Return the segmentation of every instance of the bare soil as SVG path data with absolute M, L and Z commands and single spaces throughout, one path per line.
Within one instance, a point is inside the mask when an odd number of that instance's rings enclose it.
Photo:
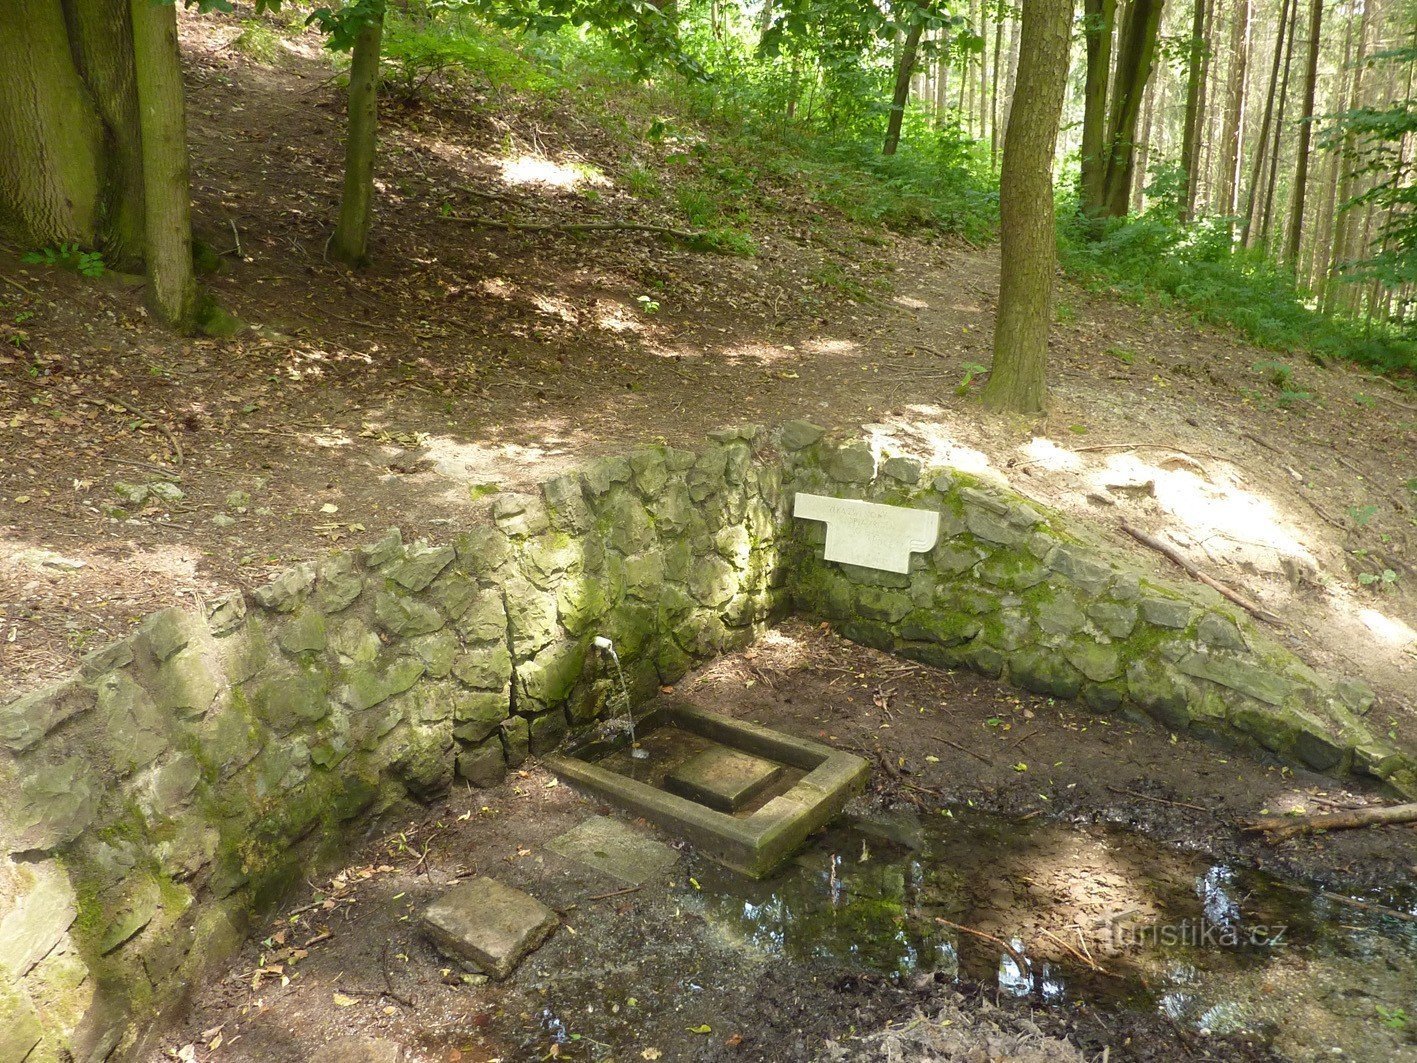
M 354 1036 L 386 1039 L 405 1048 L 415 1063 L 562 1058 L 785 1061 L 824 1058 L 828 1040 L 864 1054 L 856 1038 L 922 1013 L 970 1017 L 963 1036 L 985 1046 L 1001 1029 L 1064 1039 L 1092 1060 L 1279 1059 L 1263 1036 L 1205 1036 L 1129 999 L 1114 987 L 1121 959 L 1095 951 L 1113 974 L 1094 977 L 1046 936 L 1133 905 L 1162 872 L 1114 843 L 1111 869 L 1097 866 L 1096 830 L 1120 825 L 1176 851 L 1234 868 L 1261 867 L 1304 883 L 1375 903 L 1408 904 L 1417 881 L 1417 829 L 1386 827 L 1274 844 L 1237 830 L 1236 822 L 1262 809 L 1356 807 L 1375 797 L 1139 725 L 1094 716 L 972 676 L 913 664 L 844 641 L 826 629 L 794 620 L 752 649 L 720 660 L 682 682 L 673 695 L 708 709 L 865 752 L 876 764 L 862 809 L 906 809 L 925 817 L 985 810 L 1075 831 L 1054 847 L 1010 844 L 955 858 L 985 860 L 957 919 L 1019 941 L 1069 979 L 1070 991 L 1046 1004 L 1000 992 L 998 950 L 962 937 L 960 978 L 925 972 L 892 978 L 838 953 L 802 956 L 726 934 L 704 906 L 724 876 L 688 848 L 664 879 L 633 889 L 549 852 L 545 843 L 590 815 L 607 813 L 532 763 L 495 789 L 454 791 L 442 804 L 393 817 L 331 882 L 290 900 L 287 914 L 256 935 L 226 975 L 197 990 L 194 1010 L 152 1055 L 183 1050 L 195 1060 L 297 1063 L 326 1042 Z M 421 908 L 458 878 L 486 873 L 530 892 L 561 912 L 565 925 L 505 983 L 469 984 L 432 950 L 416 925 Z M 1295 1016 L 1308 1004 L 1306 986 L 1285 984 L 1278 960 L 1264 991 Z M 1373 967 L 1343 989 L 1369 1015 L 1380 973 Z M 1360 1042 L 1349 1058 L 1396 1059 L 1409 1049 Z M 1324 1041 L 1302 1044 L 1299 1058 L 1329 1058 Z M 637 827 L 681 848 L 680 843 L 642 822 Z
M 1379 689 L 1382 724 L 1415 741 L 1417 399 L 1391 382 L 1255 348 L 1168 310 L 1122 304 L 1061 281 L 1048 416 L 1031 422 L 988 416 L 957 386 L 989 358 L 997 275 L 995 251 L 860 228 L 789 187 L 764 187 L 756 198 L 755 257 L 703 253 L 631 231 L 582 235 L 507 231 L 450 220 L 445 214 L 563 220 L 602 217 L 682 223 L 660 199 L 636 200 L 624 177 L 632 162 L 677 180 L 661 143 L 614 138 L 580 112 L 574 96 L 521 95 L 461 81 L 385 107 L 373 266 L 355 275 L 325 260 L 324 247 L 338 195 L 343 103 L 314 33 L 290 34 L 272 63 L 255 62 L 236 49 L 237 17 L 184 13 L 182 19 L 198 234 L 222 257 L 211 291 L 249 326 L 232 340 L 174 338 L 149 322 L 135 279 L 112 273 L 97 280 L 20 262 L 18 248 L 0 248 L 0 585 L 0 698 L 58 675 L 155 608 L 259 583 L 271 569 L 391 525 L 435 539 L 482 515 L 490 489 L 534 483 L 596 454 L 654 441 L 691 442 L 720 424 L 803 417 L 986 474 L 1111 530 L 1124 519 L 1163 535 L 1203 567 L 1287 619 L 1281 636 L 1316 664 L 1364 676 Z M 115 483 L 174 482 L 183 498 L 124 504 Z M 1285 403 L 1269 362 L 1279 356 L 1310 399 Z

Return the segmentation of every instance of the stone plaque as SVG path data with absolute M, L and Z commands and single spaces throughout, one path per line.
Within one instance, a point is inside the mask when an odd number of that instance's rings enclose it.
M 875 569 L 900 573 L 909 572 L 910 553 L 928 551 L 934 547 L 939 534 L 939 513 L 931 510 L 920 510 L 850 499 L 844 499 L 799 493 L 795 496 L 794 513 L 796 517 L 826 522 L 825 559 Z

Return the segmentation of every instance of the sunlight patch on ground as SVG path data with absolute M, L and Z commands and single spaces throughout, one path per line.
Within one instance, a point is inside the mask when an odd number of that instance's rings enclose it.
M 524 481 L 529 475 L 539 479 L 554 477 L 575 462 L 572 441 L 559 435 L 550 424 L 543 429 L 540 443 L 529 445 L 510 443 L 468 442 L 445 436 L 429 435 L 423 440 L 423 456 L 432 463 L 432 471 L 461 485 L 482 486 L 499 489 L 510 481 Z M 463 489 L 460 501 L 469 501 Z
M 901 295 L 896 295 L 892 301 L 896 304 L 909 309 L 918 310 L 930 309 L 930 304 L 926 301 L 913 296 Z
M 645 329 L 644 323 L 635 316 L 633 312 L 622 306 L 612 304 L 599 306 L 596 316 L 596 327 L 604 331 L 615 333 L 643 333 Z
M 1038 466 L 1045 471 L 1075 471 L 1083 467 L 1083 459 L 1073 451 L 1060 446 L 1051 440 L 1041 437 L 1035 437 L 1020 449 L 1027 461 Z
M 746 342 L 721 348 L 719 352 L 726 363 L 735 365 L 744 363 L 766 365 L 780 362 L 797 360 L 797 350 L 791 345 L 780 345 L 752 342 Z
M 530 303 L 539 313 L 556 318 L 568 324 L 579 324 L 579 315 L 571 302 L 563 298 L 541 294 L 531 296 Z
M 537 186 L 566 191 L 575 191 L 585 187 L 606 187 L 611 183 L 598 168 L 582 162 L 560 162 L 540 155 L 520 154 L 498 160 L 502 180 L 505 184 L 516 187 Z
M 1085 477 L 1099 491 L 1115 490 L 1151 493 L 1158 505 L 1199 543 L 1219 536 L 1233 543 L 1272 551 L 1282 556 L 1316 562 L 1300 533 L 1283 521 L 1269 500 L 1244 488 L 1230 466 L 1217 462 L 1199 474 L 1192 459 L 1152 462 L 1132 453 L 1113 454 Z
M 1358 618 L 1367 629 L 1388 644 L 1401 648 L 1405 648 L 1417 642 L 1417 631 L 1401 620 L 1392 618 L 1373 608 L 1363 608 L 1358 611 Z
M 860 352 L 860 344 L 852 340 L 823 338 L 806 341 L 803 345 L 804 350 L 811 354 L 831 356 L 846 356 L 855 355 Z M 785 345 L 784 350 L 791 351 L 796 349 L 791 345 Z
M 948 425 L 937 419 L 948 414 L 943 408 L 929 405 L 906 406 L 906 413 L 916 415 L 916 419 L 907 420 L 895 419 L 882 423 L 866 426 L 873 448 L 878 451 L 899 452 L 919 459 L 927 466 L 944 466 L 974 475 L 986 476 L 998 480 L 999 475 L 984 452 L 961 442 Z

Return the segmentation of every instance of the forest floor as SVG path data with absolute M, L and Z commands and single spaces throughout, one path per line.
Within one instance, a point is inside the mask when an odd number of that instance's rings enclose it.
M 1417 1029 L 1381 1018 L 1409 1007 L 1417 954 L 1417 922 L 1364 905 L 1412 907 L 1417 829 L 1395 826 L 1272 843 L 1236 828 L 1252 811 L 1357 807 L 1372 798 L 1309 772 L 1262 764 L 1147 725 L 1105 719 L 968 674 L 908 663 L 794 619 L 748 650 L 722 657 L 677 684 L 675 699 L 859 752 L 875 762 L 870 794 L 852 805 L 847 828 L 827 832 L 770 881 L 749 884 L 640 820 L 632 829 L 681 849 L 677 863 L 636 887 L 558 854 L 548 843 L 592 816 L 611 813 L 532 763 L 493 789 L 463 790 L 374 830 L 341 871 L 289 900 L 226 972 L 198 988 L 192 1011 L 147 1057 L 247 1063 L 304 1063 L 319 1044 L 345 1046 L 329 1059 L 357 1059 L 370 1040 L 406 1050 L 410 1063 L 473 1063 L 539 1059 L 717 1061 L 1004 1059 L 1020 1062 L 1344 1059 L 1372 1063 L 1417 1059 Z M 560 913 L 564 925 L 505 982 L 466 979 L 431 947 L 418 925 L 421 910 L 459 880 L 485 874 L 529 892 Z M 1195 919 L 1203 904 L 1206 917 L 1286 930 L 1282 947 L 1177 948 L 1158 956 L 1114 937 L 1116 918 Z M 919 1018 L 947 1019 L 953 1052 L 871 1050 L 881 1028 L 942 1032 Z M 1000 947 L 965 931 L 940 932 L 935 915 L 1022 947 L 1041 984 L 1014 981 Z
M 1170 540 L 1204 569 L 1286 619 L 1280 637 L 1314 664 L 1365 677 L 1382 695 L 1374 718 L 1417 743 L 1417 398 L 1393 381 L 1251 346 L 1172 311 L 1120 302 L 1062 281 L 1052 342 L 1050 413 L 1031 422 L 985 414 L 967 381 L 989 362 L 998 266 L 995 250 L 859 227 L 786 185 L 754 191 L 752 257 L 700 252 L 641 232 L 532 233 L 471 224 L 451 216 L 569 221 L 591 217 L 684 224 L 665 205 L 665 191 L 713 160 L 685 148 L 693 135 L 645 138 L 653 114 L 625 113 L 616 128 L 586 118 L 573 98 L 443 85 L 421 100 L 385 104 L 372 266 L 352 274 L 323 255 L 340 184 L 343 100 L 314 34 L 291 33 L 266 63 L 238 50 L 235 18 L 183 14 L 198 234 L 222 256 L 210 290 L 249 327 L 231 339 L 177 339 L 150 323 L 133 279 L 113 272 L 99 279 L 23 263 L 16 248 L 0 250 L 0 699 L 59 674 L 153 609 L 259 583 L 273 569 L 399 524 L 406 537 L 442 538 L 484 514 L 496 489 L 532 484 L 598 454 L 652 442 L 689 443 L 721 424 L 801 418 L 868 433 L 927 459 L 988 475 L 1113 533 L 1124 519 Z M 662 192 L 635 197 L 630 172 L 655 172 Z

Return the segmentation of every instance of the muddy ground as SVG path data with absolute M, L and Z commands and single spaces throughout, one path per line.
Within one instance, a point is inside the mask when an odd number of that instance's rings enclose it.
M 221 977 L 198 990 L 192 1014 L 153 1057 L 184 1051 L 193 1060 L 297 1063 L 326 1043 L 356 1037 L 387 1039 L 421 1062 L 546 1059 L 805 1060 L 879 1054 L 884 1025 L 919 1031 L 917 1015 L 954 1015 L 966 1045 L 1000 1044 L 1001 1029 L 1035 1047 L 1062 1038 L 1092 1060 L 1417 1059 L 1411 1027 L 1378 1022 L 1411 1000 L 1413 944 L 1398 949 L 1417 914 L 1417 830 L 1395 826 L 1271 844 L 1236 825 L 1254 812 L 1360 806 L 1381 796 L 1208 747 L 1140 723 L 1104 718 L 979 679 L 898 660 L 794 620 L 757 644 L 684 679 L 672 697 L 867 754 L 876 762 L 854 834 L 836 827 L 766 886 L 749 886 L 643 822 L 638 828 L 684 850 L 667 876 L 635 889 L 548 852 L 547 841 L 605 808 L 564 786 L 533 762 L 492 790 L 457 789 L 441 804 L 381 823 L 345 870 L 312 894 L 297 895 Z M 1140 908 L 1164 913 L 1194 887 L 1197 873 L 1224 878 L 1248 918 L 1306 923 L 1318 889 L 1412 914 L 1387 918 L 1338 902 L 1323 902 L 1333 934 L 1366 929 L 1369 952 L 1279 950 L 1255 971 L 1237 954 L 1229 975 L 1271 1019 L 1247 1029 L 1207 1033 L 1207 1014 L 1157 1008 L 1166 966 L 1151 966 L 1098 932 L 1098 916 Z M 558 908 L 565 924 L 504 984 L 470 984 L 429 946 L 418 927 L 419 911 L 457 879 L 490 874 Z M 892 832 L 939 821 L 941 842 L 910 859 L 918 885 L 958 924 L 1016 941 L 1042 974 L 1033 992 L 986 939 L 934 929 L 901 945 L 902 922 L 889 907 L 848 908 L 860 922 L 784 921 L 802 903 L 788 883 L 822 881 L 822 866 L 852 894 L 873 897 L 892 877 Z M 1284 888 L 1253 878 L 1253 867 L 1286 876 Z M 1331 974 L 1342 990 L 1320 989 Z

